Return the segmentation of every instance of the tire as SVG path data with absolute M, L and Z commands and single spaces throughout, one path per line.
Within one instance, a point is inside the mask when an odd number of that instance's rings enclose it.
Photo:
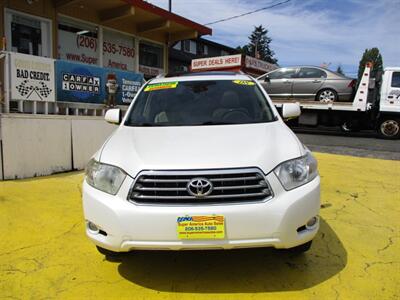
M 382 118 L 378 123 L 377 130 L 380 137 L 384 139 L 399 139 L 400 137 L 400 119 L 394 117 L 389 116 Z
M 322 103 L 327 103 L 334 102 L 338 101 L 338 95 L 336 91 L 332 89 L 323 89 L 318 92 L 316 97 L 316 101 L 318 101 Z
M 116 252 L 97 246 L 96 247 L 99 252 L 107 257 L 117 257 L 121 255 L 121 253 L 120 252 Z
M 313 241 L 310 241 L 306 243 L 292 248 L 287 249 L 289 253 L 297 255 L 299 255 L 307 251 L 311 248 L 312 242 Z

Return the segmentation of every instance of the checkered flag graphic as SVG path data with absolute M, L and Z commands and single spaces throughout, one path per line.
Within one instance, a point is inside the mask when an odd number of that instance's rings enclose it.
M 28 84 L 28 80 L 25 80 L 22 82 L 17 86 L 16 85 L 17 90 L 21 95 L 22 96 L 27 96 L 32 90 L 34 88 L 30 85 L 26 85 Z
M 40 84 L 40 87 L 37 88 L 39 92 L 42 97 L 46 98 L 51 94 L 52 90 L 42 81 L 38 84 Z

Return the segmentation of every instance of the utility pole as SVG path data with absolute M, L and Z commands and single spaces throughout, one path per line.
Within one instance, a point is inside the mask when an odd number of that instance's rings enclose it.
M 172 0 L 169 0 L 169 12 L 173 11 L 172 10 Z

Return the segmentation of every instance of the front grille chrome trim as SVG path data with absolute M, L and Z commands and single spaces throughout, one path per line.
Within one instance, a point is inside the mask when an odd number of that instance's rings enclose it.
M 141 171 L 136 177 L 131 187 L 127 200 L 137 205 L 175 206 L 200 205 L 224 205 L 258 203 L 268 202 L 274 195 L 269 183 L 260 169 L 256 168 L 237 168 L 235 169 L 187 170 L 173 170 L 169 171 L 145 170 Z M 186 185 L 192 178 L 204 176 L 214 184 L 213 192 L 209 195 L 201 198 L 190 195 L 187 191 Z

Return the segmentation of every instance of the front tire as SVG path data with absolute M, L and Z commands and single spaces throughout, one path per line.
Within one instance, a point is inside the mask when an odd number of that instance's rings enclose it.
M 299 255 L 303 253 L 308 251 L 311 247 L 312 243 L 312 240 L 304 244 L 291 248 L 287 249 L 291 254 Z
M 121 255 L 121 253 L 120 252 L 116 252 L 97 246 L 96 245 L 97 250 L 102 254 L 107 257 L 117 257 Z
M 324 89 L 320 91 L 319 91 L 316 97 L 316 101 L 318 101 L 322 103 L 329 103 L 338 101 L 338 95 L 336 91 L 332 89 Z
M 384 139 L 396 139 L 400 138 L 400 119 L 393 117 L 389 116 L 381 119 L 380 120 L 378 124 L 377 129 L 379 136 Z

